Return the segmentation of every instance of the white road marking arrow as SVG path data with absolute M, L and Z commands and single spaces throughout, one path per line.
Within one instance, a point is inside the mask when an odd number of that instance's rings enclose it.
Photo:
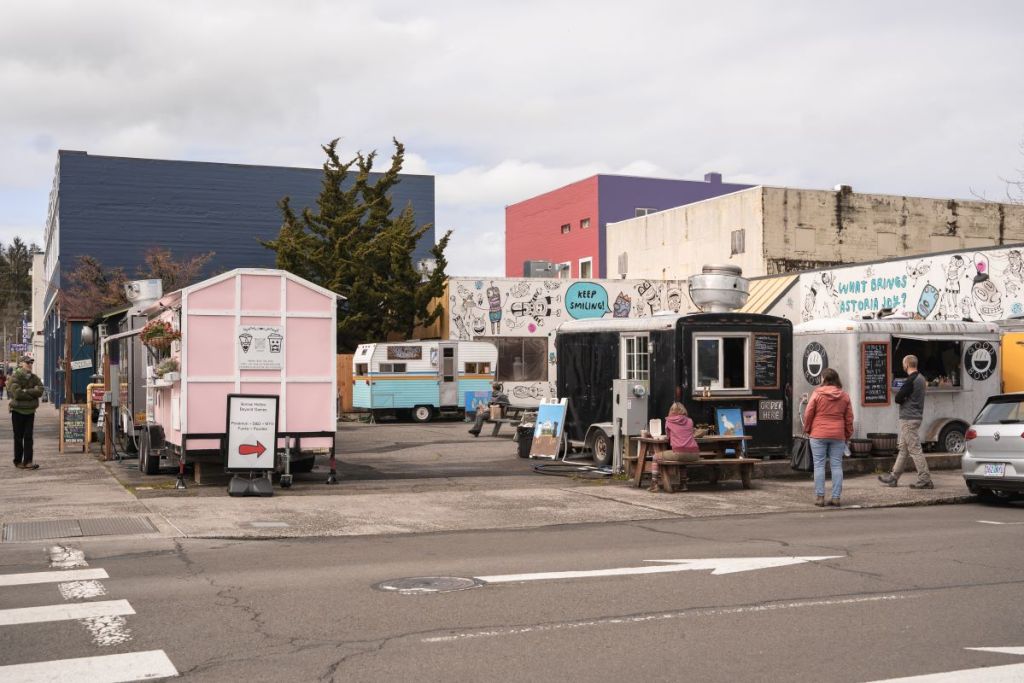
M 718 575 L 769 568 L 786 566 L 838 558 L 843 556 L 803 556 L 795 557 L 708 558 L 704 559 L 646 560 L 657 564 L 648 566 L 590 570 L 514 574 L 473 577 L 487 583 L 519 582 L 545 580 L 652 574 L 700 570 L 711 570 L 711 574 Z
M 1024 679 L 1024 663 L 953 671 L 876 681 L 871 683 L 957 683 L 968 680 L 974 683 L 1018 683 Z M 1024 655 L 1024 647 L 968 647 L 963 649 L 1005 654 Z

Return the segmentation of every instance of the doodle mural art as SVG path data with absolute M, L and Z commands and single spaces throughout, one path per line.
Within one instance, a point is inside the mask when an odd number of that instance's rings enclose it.
M 852 266 L 801 274 L 797 294 L 801 307 L 799 311 L 773 310 L 773 313 L 804 321 L 829 317 L 856 318 L 873 315 L 883 309 L 891 309 L 898 314 L 919 319 L 992 321 L 1024 315 L 1024 259 L 1021 246 L 993 248 L 861 266 Z
M 450 338 L 469 340 L 479 336 L 494 337 L 541 336 L 554 332 L 563 321 L 577 319 L 643 317 L 662 311 L 684 312 L 694 309 L 686 293 L 686 281 L 655 282 L 648 280 L 589 280 L 517 278 L 500 279 L 450 278 L 448 299 L 449 333 Z

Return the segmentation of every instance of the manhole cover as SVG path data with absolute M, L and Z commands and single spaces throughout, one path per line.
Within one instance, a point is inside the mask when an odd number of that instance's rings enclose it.
M 453 577 L 412 577 L 390 580 L 380 583 L 375 586 L 378 590 L 396 592 L 406 595 L 448 592 L 469 589 L 483 584 L 474 578 Z

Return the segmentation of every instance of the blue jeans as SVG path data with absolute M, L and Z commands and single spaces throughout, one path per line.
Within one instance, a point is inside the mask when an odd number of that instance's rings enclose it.
M 843 478 L 842 461 L 845 449 L 845 441 L 837 439 L 827 439 L 809 438 L 812 455 L 814 470 L 814 484 L 816 496 L 824 496 L 825 488 L 825 464 L 827 458 L 831 467 L 832 485 L 831 498 L 841 498 Z

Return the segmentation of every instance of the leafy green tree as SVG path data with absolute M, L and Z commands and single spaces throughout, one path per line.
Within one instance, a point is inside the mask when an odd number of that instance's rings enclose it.
M 32 281 L 31 277 L 33 253 L 38 251 L 36 244 L 28 245 L 16 236 L 8 245 L 0 244 L 0 303 L 0 329 L 6 330 L 6 337 L 0 343 L 21 342 L 21 321 L 30 314 L 32 295 Z M 2 352 L 7 353 L 6 347 Z
M 279 203 L 284 218 L 277 239 L 261 243 L 276 253 L 276 266 L 347 297 L 347 309 L 340 317 L 338 328 L 338 351 L 352 351 L 359 343 L 381 341 L 396 335 L 409 338 L 418 325 L 429 325 L 441 315 L 442 306 L 434 301 L 442 297 L 447 263 L 444 254 L 450 237 L 450 230 L 430 249 L 435 268 L 428 273 L 413 263 L 413 253 L 420 238 L 430 230 L 430 224 L 417 225 L 411 204 L 395 212 L 391 191 L 399 181 L 406 148 L 395 138 L 390 167 L 375 179 L 371 176 L 377 153 L 357 154 L 347 162 L 339 159 L 336 139 L 321 147 L 328 158 L 323 165 L 323 181 L 315 210 L 307 207 L 297 214 L 286 196 Z

